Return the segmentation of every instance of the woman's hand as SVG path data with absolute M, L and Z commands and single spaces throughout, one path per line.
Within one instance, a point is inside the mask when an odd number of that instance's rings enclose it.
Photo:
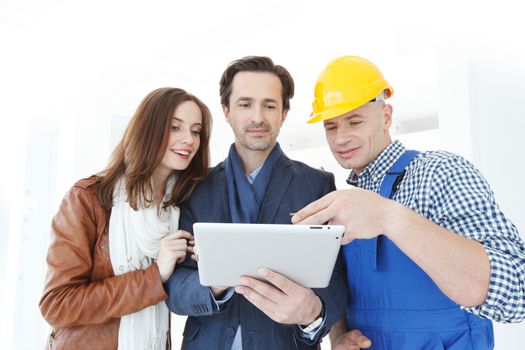
M 161 238 L 159 253 L 157 260 L 157 263 L 162 283 L 166 282 L 174 271 L 175 269 L 175 265 L 185 260 L 187 253 L 193 253 L 194 237 L 188 232 L 180 230 L 175 233 L 169 234 L 162 239 Z

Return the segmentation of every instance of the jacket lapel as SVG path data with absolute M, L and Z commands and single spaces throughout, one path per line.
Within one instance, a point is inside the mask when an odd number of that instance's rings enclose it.
M 225 167 L 226 160 L 216 166 L 220 167 L 220 171 L 219 180 L 220 186 L 216 186 L 216 198 L 222 198 L 222 201 L 216 201 L 221 204 L 219 210 L 220 212 L 220 218 L 219 222 L 232 222 L 231 212 L 229 206 L 227 184 L 226 174 Z
M 273 223 L 282 202 L 293 178 L 293 173 L 290 168 L 293 164 L 291 160 L 284 155 L 283 155 L 276 165 L 270 179 L 264 199 L 262 204 L 258 222 L 261 223 Z

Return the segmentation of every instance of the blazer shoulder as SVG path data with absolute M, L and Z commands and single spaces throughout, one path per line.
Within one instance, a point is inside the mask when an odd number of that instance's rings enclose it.
M 324 169 L 314 168 L 302 162 L 290 159 L 286 157 L 285 160 L 289 165 L 289 166 L 296 175 L 303 177 L 308 177 L 315 181 L 315 179 L 322 180 L 327 180 L 334 178 L 334 175 L 330 172 L 325 171 Z
M 200 187 L 206 187 L 217 182 L 218 181 L 225 181 L 224 164 L 224 162 L 220 162 L 215 166 L 210 168 L 209 173 L 205 180 L 198 186 Z
M 223 164 L 222 162 L 215 166 L 210 169 L 209 173 L 205 179 L 200 183 L 196 187 L 190 196 L 189 201 L 192 202 L 196 200 L 200 200 L 202 196 L 209 198 L 210 192 L 213 191 L 217 191 L 217 189 L 221 187 L 226 186 L 226 179 Z

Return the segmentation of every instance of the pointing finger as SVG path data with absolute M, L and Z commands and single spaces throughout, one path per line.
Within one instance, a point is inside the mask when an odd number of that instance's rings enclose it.
M 332 203 L 331 192 L 323 197 L 309 204 L 292 216 L 291 221 L 294 224 L 321 224 L 327 221 L 317 222 L 318 218 L 312 218 L 312 216 L 326 208 Z

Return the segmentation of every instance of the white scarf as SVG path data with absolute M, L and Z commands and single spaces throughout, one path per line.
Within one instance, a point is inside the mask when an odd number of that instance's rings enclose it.
M 113 196 L 113 206 L 110 217 L 109 226 L 109 242 L 110 258 L 115 275 L 121 275 L 131 271 L 145 269 L 155 262 L 158 256 L 161 239 L 168 234 L 178 230 L 179 208 L 172 205 L 164 209 L 160 204 L 158 214 L 156 204 L 149 208 L 140 208 L 136 211 L 130 207 L 125 187 L 125 178 L 123 177 L 116 184 Z M 165 350 L 169 327 L 169 311 L 164 301 L 135 313 L 127 315 L 121 317 L 119 330 L 118 345 L 118 350 Z M 167 182 L 164 202 L 171 198 L 171 193 L 175 183 L 175 176 L 172 176 Z

